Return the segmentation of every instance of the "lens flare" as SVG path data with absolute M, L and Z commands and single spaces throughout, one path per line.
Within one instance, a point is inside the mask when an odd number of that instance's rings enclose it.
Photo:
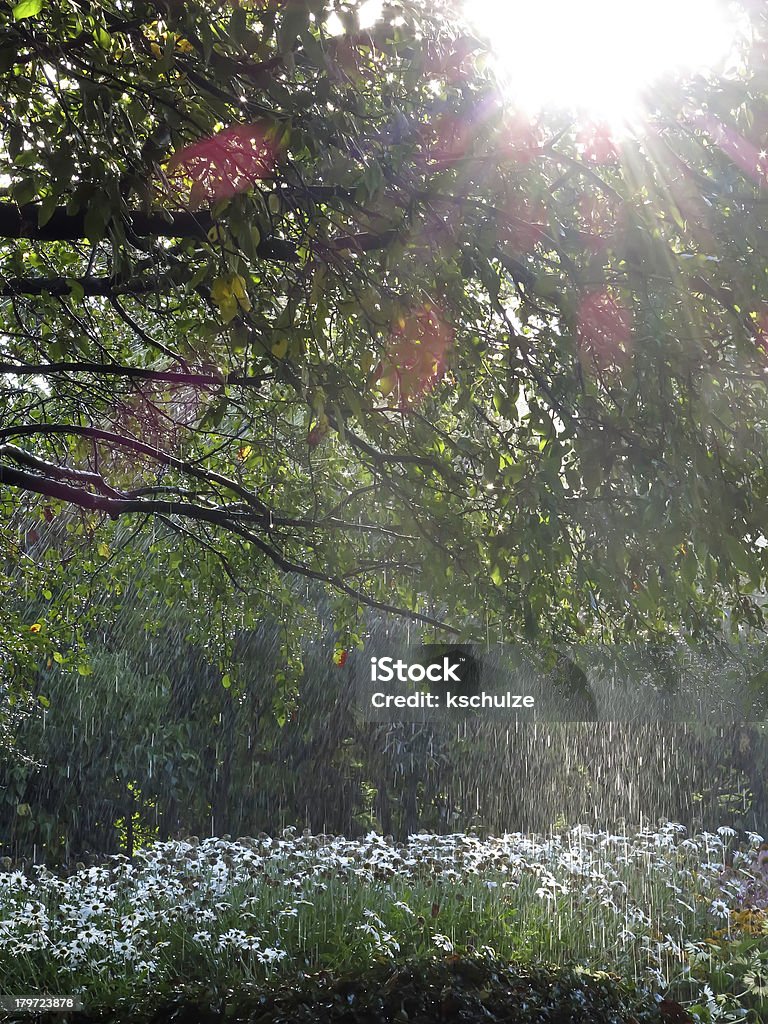
M 540 0 L 526 3 L 503 0 L 466 0 L 465 12 L 473 27 L 491 42 L 497 69 L 517 107 L 529 113 L 545 108 L 575 109 L 611 123 L 634 116 L 644 89 L 668 73 L 679 71 L 696 72 L 719 67 L 734 50 L 739 21 L 724 0 L 646 0 L 642 3 L 623 0 Z

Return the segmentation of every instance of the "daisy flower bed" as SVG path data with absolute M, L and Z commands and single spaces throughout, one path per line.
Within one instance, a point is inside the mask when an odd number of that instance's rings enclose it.
M 740 839 L 730 828 L 688 836 L 681 825 L 669 824 L 625 835 L 578 827 L 545 838 L 517 833 L 496 837 L 418 834 L 401 844 L 374 834 L 358 840 L 286 830 L 280 837 L 190 839 L 156 844 L 128 859 L 120 855 L 62 877 L 44 868 L 0 871 L 0 994 L 78 994 L 85 1008 L 82 1018 L 177 1019 L 182 1005 L 251 1020 L 418 1020 L 593 1021 L 608 1024 L 678 1021 L 763 1021 L 768 1019 L 768 853 L 755 833 Z

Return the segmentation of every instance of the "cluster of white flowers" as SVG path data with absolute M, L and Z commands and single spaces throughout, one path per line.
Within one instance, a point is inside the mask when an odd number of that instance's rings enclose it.
M 478 900 L 499 908 L 499 921 L 511 907 L 524 916 L 538 903 L 545 915 L 560 915 L 556 938 L 567 930 L 566 920 L 588 922 L 595 946 L 611 937 L 614 951 L 634 945 L 647 953 L 646 964 L 684 958 L 686 945 L 727 921 L 743 896 L 745 879 L 751 879 L 760 836 L 750 833 L 744 846 L 736 846 L 731 828 L 690 836 L 673 823 L 625 836 L 579 826 L 554 836 L 536 836 L 514 833 L 486 839 L 472 834 L 435 835 L 422 832 L 399 844 L 373 833 L 360 840 L 287 831 L 278 837 L 190 840 L 159 843 L 138 853 L 132 862 L 120 855 L 64 878 L 38 866 L 30 876 L 20 871 L 0 872 L 0 968 L 17 958 L 41 952 L 65 974 L 111 968 L 149 977 L 158 972 L 174 973 L 174 948 L 180 944 L 232 962 L 272 966 L 304 954 L 314 941 L 307 922 L 324 898 L 345 900 L 344 924 L 372 954 L 395 956 L 410 928 L 433 930 L 423 903 L 414 911 L 414 892 L 428 893 L 427 909 L 441 892 L 466 892 L 473 913 Z M 432 918 L 441 915 L 428 941 L 447 952 L 460 940 L 437 900 Z M 361 907 L 370 896 L 377 910 Z M 691 933 L 692 921 L 705 932 Z
M 391 956 L 400 951 L 400 946 L 394 935 L 388 931 L 384 922 L 372 911 L 364 908 L 363 913 L 364 919 L 363 923 L 357 926 L 357 930 L 362 933 L 369 941 L 371 951 Z

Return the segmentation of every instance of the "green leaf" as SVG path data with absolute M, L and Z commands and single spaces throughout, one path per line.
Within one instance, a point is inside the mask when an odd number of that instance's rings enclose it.
M 42 227 L 48 223 L 58 206 L 58 196 L 52 192 L 44 198 L 41 203 L 38 214 L 38 227 Z
M 32 177 L 25 177 L 24 179 L 15 184 L 12 188 L 12 193 L 14 201 L 19 205 L 24 205 L 32 201 L 37 196 L 38 188 L 34 178 Z
M 89 204 L 85 214 L 84 225 L 85 234 L 89 241 L 93 243 L 100 241 L 104 238 L 106 226 L 111 216 L 111 210 L 108 204 L 103 201 L 94 201 Z
M 748 684 L 752 691 L 762 696 L 768 696 L 768 670 L 763 670 L 758 672 L 748 680 Z
M 223 396 L 216 400 L 209 408 L 201 419 L 200 424 L 200 429 L 215 429 L 220 425 L 229 406 L 229 401 L 227 397 Z
M 284 359 L 288 350 L 288 339 L 284 337 L 273 344 L 271 348 L 271 351 L 274 356 L 279 359 Z
M 369 164 L 364 174 L 363 183 L 365 190 L 369 199 L 375 196 L 384 183 L 384 175 L 381 166 L 377 161 L 373 160 Z
M 289 0 L 283 15 L 278 34 L 278 48 L 281 53 L 286 53 L 292 50 L 298 37 L 307 27 L 309 23 L 309 12 L 302 0 Z
M 43 0 L 23 0 L 13 8 L 13 19 L 17 21 L 27 18 L 34 17 L 40 13 L 43 7 Z

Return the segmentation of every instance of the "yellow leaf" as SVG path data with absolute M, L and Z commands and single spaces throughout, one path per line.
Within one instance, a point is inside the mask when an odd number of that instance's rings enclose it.
M 222 318 L 225 323 L 229 323 L 237 315 L 238 305 L 238 300 L 231 296 L 229 300 L 223 302 L 220 308 Z
M 235 296 L 235 281 L 244 283 L 242 278 L 232 275 L 215 279 L 211 287 L 211 297 L 219 308 L 221 315 L 225 322 L 231 321 L 237 313 L 239 304 L 248 303 L 247 296 L 245 300 L 240 300 Z M 238 289 L 242 289 L 242 284 L 238 283 Z
M 97 549 L 100 556 L 104 558 L 108 558 L 111 552 L 109 546 L 106 542 L 100 542 Z
M 242 299 L 246 297 L 245 280 L 241 275 L 233 275 L 231 279 L 231 290 L 235 297 L 239 299 Z
M 233 294 L 232 283 L 231 278 L 216 278 L 213 282 L 211 288 L 211 296 L 214 302 L 220 307 L 231 299 Z
M 230 282 L 231 294 L 236 300 L 238 305 L 246 312 L 251 309 L 251 302 L 246 290 L 246 283 L 244 278 L 240 275 L 232 275 Z
M 42 628 L 41 623 L 33 623 L 29 628 L 31 633 L 36 634 L 40 632 Z
M 273 355 L 280 359 L 284 359 L 287 353 L 288 347 L 288 338 L 284 338 L 274 343 L 271 350 Z
M 381 376 L 378 382 L 378 387 L 382 395 L 385 396 L 390 395 L 394 390 L 396 385 L 397 379 L 394 371 L 389 371 Z

